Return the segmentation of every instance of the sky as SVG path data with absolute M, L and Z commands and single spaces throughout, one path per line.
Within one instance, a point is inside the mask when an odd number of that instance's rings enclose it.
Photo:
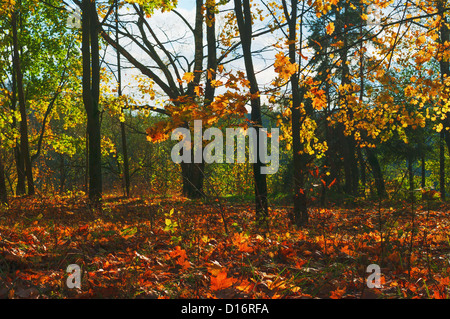
M 194 0 L 178 0 L 178 8 L 181 8 L 186 10 L 190 10 L 195 8 L 195 5 L 196 1 Z
M 171 49 L 181 53 L 187 57 L 192 59 L 194 50 L 193 39 L 190 32 L 178 16 L 174 13 L 168 12 L 162 13 L 157 10 L 148 20 L 149 23 L 161 39 L 179 39 L 180 41 L 172 46 Z M 257 76 L 260 85 L 269 84 L 274 78 L 276 74 L 271 66 L 274 59 L 274 53 L 270 53 L 263 56 L 255 56 L 255 68 L 258 72 Z M 140 71 L 135 68 L 127 68 L 122 72 L 124 94 L 130 94 L 137 91 L 134 76 L 139 75 Z M 195 0 L 179 0 L 176 10 L 193 26 L 195 17 Z M 133 54 L 140 62 L 144 61 L 146 65 L 151 65 L 152 61 L 147 56 L 136 44 L 120 43 L 126 46 L 127 50 Z M 268 35 L 255 38 L 252 45 L 254 49 L 264 47 L 270 42 L 274 42 L 273 35 Z M 111 47 L 107 49 L 106 60 L 114 64 L 116 63 L 116 51 Z M 226 67 L 235 71 L 240 70 L 244 71 L 243 59 L 241 59 Z M 139 94 L 134 97 L 140 99 L 142 103 L 156 103 L 151 101 L 147 97 L 143 97 Z M 222 23 L 219 18 L 216 25 L 219 34 Z M 127 65 L 127 61 L 123 59 L 123 66 Z M 163 96 L 161 100 L 166 99 Z
M 193 58 L 194 48 L 192 34 L 178 16 L 172 12 L 161 13 L 160 11 L 156 11 L 148 20 L 149 23 L 161 39 L 169 41 L 177 38 L 180 41 L 167 47 L 172 51 L 178 52 L 189 59 Z M 272 51 L 259 56 L 255 54 L 254 61 L 259 85 L 263 87 L 271 82 L 276 76 L 272 65 L 276 52 Z M 122 57 L 122 63 L 123 69 L 122 76 L 123 92 L 127 94 L 137 93 L 135 76 L 140 75 L 140 71 L 133 67 Z M 176 9 L 193 27 L 195 16 L 195 8 L 196 0 L 178 0 L 178 5 Z M 144 52 L 135 44 L 126 43 L 125 39 L 120 43 L 141 62 L 148 66 L 152 65 L 152 62 Z M 275 35 L 268 34 L 253 39 L 252 48 L 256 50 L 265 46 L 276 43 Z M 111 64 L 111 71 L 116 72 L 114 65 L 116 64 L 116 52 L 111 46 L 106 49 L 105 60 Z M 244 71 L 243 59 L 235 61 L 232 65 L 227 65 L 225 69 L 239 70 Z M 217 18 L 217 34 L 224 23 L 224 22 Z M 154 103 L 144 96 L 141 103 Z M 228 5 L 230 9 L 234 8 L 231 0 Z M 163 96 L 162 101 L 167 100 Z M 127 13 L 123 11 L 121 14 Z M 256 25 L 253 29 L 257 29 Z M 134 96 L 138 98 L 141 96 Z

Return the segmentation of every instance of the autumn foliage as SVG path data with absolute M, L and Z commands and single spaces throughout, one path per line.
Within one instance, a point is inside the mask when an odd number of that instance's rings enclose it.
M 312 213 L 311 226 L 305 229 L 295 230 L 290 227 L 285 208 L 273 208 L 270 212 L 270 232 L 260 232 L 253 220 L 252 206 L 226 204 L 226 221 L 231 231 L 226 235 L 221 217 L 213 206 L 189 201 L 183 198 L 159 199 L 106 197 L 104 214 L 87 211 L 84 196 L 57 196 L 51 199 L 32 198 L 14 201 L 8 211 L 2 211 L 0 222 L 0 265 L 2 270 L 0 296 L 6 298 L 245 298 L 448 298 L 449 264 L 442 256 L 448 249 L 448 206 L 436 205 L 429 207 L 390 207 L 383 205 L 374 207 L 314 209 Z M 66 265 L 75 263 L 82 267 L 81 289 L 68 289 L 65 282 L 68 275 L 65 271 Z M 368 289 L 366 283 L 367 277 L 366 266 L 378 262 L 382 268 L 381 289 Z M 167 219 L 177 224 L 167 228 Z
M 448 175 L 450 143 L 450 32 L 448 1 L 336 0 L 191 1 L 196 6 L 188 11 L 183 0 L 74 1 L 80 17 L 62 0 L 4 0 L 0 6 L 0 276 L 0 298 L 172 298 L 246 298 L 301 299 L 326 298 L 446 299 L 450 298 Z M 213 149 L 218 161 L 198 159 L 191 146 L 177 150 L 179 155 L 194 155 L 194 162 L 175 162 L 173 131 L 178 128 L 200 135 L 199 146 L 206 144 L 202 130 L 252 129 L 255 134 L 256 159 L 250 163 L 250 148 L 233 142 L 231 148 Z M 277 154 L 277 173 L 265 175 L 261 144 L 267 128 L 280 129 L 280 139 L 269 148 Z M 80 288 L 67 287 L 67 266 L 75 264 L 81 267 Z M 380 287 L 369 288 L 367 266 L 376 264 L 380 269 Z M 247 162 L 226 163 L 223 150 L 230 156 L 242 150 Z M 195 121 L 202 121 L 200 132 L 195 132 Z M 73 17 L 81 23 L 67 23 Z

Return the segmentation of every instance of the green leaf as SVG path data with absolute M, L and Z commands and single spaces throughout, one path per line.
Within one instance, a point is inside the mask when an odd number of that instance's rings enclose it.
M 137 231 L 137 227 L 130 227 L 128 228 L 127 228 L 121 231 L 121 235 L 127 237 L 129 237 L 135 235 Z

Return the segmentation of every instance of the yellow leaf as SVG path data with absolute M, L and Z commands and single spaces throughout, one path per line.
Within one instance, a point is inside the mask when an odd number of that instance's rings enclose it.
M 211 82 L 211 86 L 216 88 L 217 87 L 224 85 L 222 84 L 224 83 L 218 80 L 212 80 Z
M 201 96 L 203 93 L 203 88 L 199 86 L 197 86 L 194 88 L 194 92 L 195 92 L 197 96 Z
M 331 22 L 327 25 L 326 30 L 327 34 L 330 35 L 334 32 L 335 28 L 334 24 L 335 23 Z
M 244 279 L 240 284 L 236 286 L 236 290 L 237 289 L 241 291 L 248 292 L 253 288 L 254 284 L 250 283 L 247 279 Z
M 187 84 L 188 83 L 192 82 L 194 78 L 194 74 L 192 72 L 188 72 L 184 74 L 183 78 L 184 82 L 185 80 Z
M 426 39 L 424 35 L 420 36 L 417 40 L 417 44 L 419 45 L 423 45 L 421 44 L 425 43 Z
M 339 41 L 335 43 L 330 44 L 332 45 L 330 46 L 341 48 L 339 47 L 343 47 L 344 43 L 343 41 Z

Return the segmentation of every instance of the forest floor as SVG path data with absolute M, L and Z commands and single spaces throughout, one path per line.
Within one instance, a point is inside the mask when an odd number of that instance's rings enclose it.
M 263 229 L 255 223 L 253 206 L 216 200 L 211 203 L 203 203 L 179 198 L 126 198 L 105 196 L 102 213 L 89 210 L 85 196 L 67 195 L 66 196 L 13 198 L 9 207 L 0 209 L 0 298 L 449 298 L 450 259 L 449 206 L 439 201 L 419 202 L 414 205 L 399 202 L 394 206 L 369 202 L 352 207 L 311 208 L 308 227 L 297 229 L 289 223 L 287 207 L 272 207 L 269 213 L 269 227 Z M 69 289 L 67 268 L 71 263 L 81 266 L 81 287 Z M 371 274 L 367 268 L 372 263 L 381 267 L 380 288 L 368 288 L 367 283 Z

